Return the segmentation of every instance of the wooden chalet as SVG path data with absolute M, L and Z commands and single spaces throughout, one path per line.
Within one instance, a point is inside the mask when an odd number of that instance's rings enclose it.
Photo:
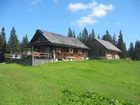
M 107 41 L 95 38 L 94 38 L 90 46 L 91 46 L 90 55 L 90 57 L 100 59 L 98 58 L 105 59 L 109 59 L 107 60 L 112 59 L 120 59 L 119 53 L 121 52 L 118 48 L 111 43 Z
M 31 40 L 30 43 L 31 48 L 32 46 L 32 54 L 34 59 L 54 60 L 54 61 L 61 60 L 83 60 L 88 58 L 88 52 L 87 52 L 89 48 L 82 43 L 82 42 L 75 38 L 63 36 L 55 33 L 39 30 L 37 30 L 35 34 Z

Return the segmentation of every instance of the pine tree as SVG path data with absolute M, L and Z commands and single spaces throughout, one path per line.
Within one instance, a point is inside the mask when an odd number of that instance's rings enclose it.
M 135 56 L 136 60 L 140 60 L 140 41 L 136 41 L 135 46 Z
M 10 47 L 10 52 L 12 53 L 16 53 L 20 52 L 20 48 L 19 41 L 17 37 L 15 28 L 13 26 L 10 34 L 10 37 L 8 42 Z
M 3 43 L 2 41 L 3 45 L 3 53 L 5 53 L 6 49 L 6 38 L 5 29 L 6 28 L 2 27 L 1 34 L 2 39 Z
M 11 53 L 11 50 L 9 40 L 6 44 L 6 53 Z
M 5 34 L 6 36 L 5 32 L 5 28 L 3 26 L 0 33 L 0 57 L 1 55 L 0 60 L 3 61 L 5 60 L 5 55 L 4 57 L 6 50 L 6 38 Z
M 0 62 L 3 62 L 3 56 L 2 51 L 3 47 L 2 42 L 2 38 L 0 34 Z
M 123 38 L 122 31 L 120 29 L 119 36 L 117 47 L 121 50 L 120 57 L 122 58 L 126 58 L 127 55 L 126 50 L 126 46 L 123 40 Z
M 112 43 L 113 45 L 117 46 L 117 39 L 115 33 L 113 36 Z
M 131 41 L 128 51 L 129 55 L 132 60 L 135 60 L 135 50 L 132 42 Z
M 90 49 L 91 48 L 91 44 L 93 41 L 95 37 L 94 29 L 92 29 L 91 35 L 90 33 L 87 41 L 87 45 Z
M 90 35 L 88 36 L 91 38 L 95 38 L 95 33 L 93 28 L 92 31 Z
M 72 36 L 73 38 L 77 38 L 76 37 L 74 30 L 73 29 Z
M 27 46 L 28 42 L 29 43 L 27 35 L 23 37 L 21 44 L 21 52 L 25 53 L 30 50 L 29 49 Z
M 71 28 L 69 26 L 68 31 L 68 37 L 73 37 L 73 34 Z
M 103 35 L 102 39 L 108 41 L 112 43 L 112 38 L 108 30 L 106 30 L 106 34 L 104 35 Z
M 3 47 L 1 34 L 0 35 L 0 54 L 2 54 L 2 51 Z
M 88 32 L 86 28 L 85 27 L 82 33 L 82 42 L 85 44 L 87 44 L 87 41 L 89 37 L 88 36 Z

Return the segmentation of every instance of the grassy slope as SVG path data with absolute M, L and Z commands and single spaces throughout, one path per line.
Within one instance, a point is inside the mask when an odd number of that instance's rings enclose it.
M 22 66 L 14 64 L 0 64 L 0 105 L 51 105 L 61 103 L 62 97 L 63 96 L 62 92 L 64 89 L 68 89 L 72 91 L 86 91 L 86 90 L 95 92 L 105 96 L 117 99 L 122 100 L 136 104 L 140 104 L 140 62 L 122 61 L 85 61 L 81 62 L 68 62 L 52 63 L 35 67 Z

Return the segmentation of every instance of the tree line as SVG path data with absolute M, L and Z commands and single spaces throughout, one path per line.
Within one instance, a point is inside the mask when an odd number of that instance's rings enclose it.
M 16 33 L 16 30 L 13 26 L 10 32 L 10 36 L 8 40 L 6 38 L 5 28 L 3 26 L 0 33 L 0 62 L 6 61 L 5 60 L 5 54 L 7 53 L 14 54 L 23 53 L 23 54 L 30 50 L 29 46 L 28 48 L 27 46 L 29 42 L 27 35 L 23 36 L 23 38 L 21 42 L 20 42 Z
M 137 60 L 139 58 L 140 54 L 140 41 L 136 41 L 134 45 L 131 41 L 129 48 L 128 49 L 127 51 L 126 45 L 123 39 L 123 35 L 121 29 L 118 36 L 118 39 L 115 33 L 112 37 L 108 30 L 106 30 L 106 33 L 101 37 L 100 35 L 96 35 L 94 31 L 94 29 L 92 29 L 91 33 L 88 32 L 86 28 L 84 28 L 82 32 L 78 33 L 80 34 L 76 36 L 75 33 L 75 31 L 70 28 L 68 28 L 68 37 L 71 37 L 79 39 L 82 42 L 86 45 L 92 50 L 92 46 L 90 46 L 94 38 L 102 39 L 110 42 L 121 50 L 120 57 L 123 58 L 128 58 L 128 57 L 132 59 L 133 60 Z M 27 35 L 24 35 L 21 42 L 19 41 L 18 36 L 16 33 L 16 30 L 13 26 L 10 32 L 10 36 L 8 40 L 6 38 L 5 28 L 3 26 L 0 32 L 0 62 L 3 62 L 5 60 L 5 56 L 3 56 L 7 53 L 15 54 L 17 53 L 21 53 L 23 54 L 30 50 L 29 46 L 28 48 L 27 46 L 29 42 Z
M 119 31 L 118 38 L 117 37 L 115 33 L 113 36 L 109 33 L 109 32 L 107 29 L 104 35 L 102 35 L 102 38 L 100 35 L 96 35 L 93 28 L 91 31 L 91 33 L 88 32 L 86 28 L 84 28 L 82 32 L 81 31 L 77 37 L 75 35 L 74 29 L 73 32 L 71 28 L 68 28 L 68 37 L 72 37 L 76 38 L 75 37 L 77 38 L 91 49 L 92 52 L 92 47 L 94 46 L 90 46 L 92 42 L 95 39 L 93 38 L 104 39 L 102 40 L 108 41 L 121 50 L 120 57 L 124 59 L 125 58 L 131 58 L 132 60 L 136 60 L 140 59 L 139 56 L 140 58 L 140 41 L 136 41 L 134 45 L 133 42 L 131 42 L 128 49 L 126 48 L 126 44 L 123 38 L 123 35 L 121 30 Z

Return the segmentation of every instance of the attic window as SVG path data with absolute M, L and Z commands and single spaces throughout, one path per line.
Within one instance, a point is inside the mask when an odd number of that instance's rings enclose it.
M 73 49 L 71 48 L 69 48 L 69 53 L 73 54 Z

